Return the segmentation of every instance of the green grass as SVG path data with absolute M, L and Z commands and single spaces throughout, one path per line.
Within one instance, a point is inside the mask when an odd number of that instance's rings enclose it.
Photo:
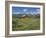
M 40 18 L 31 18 L 25 17 L 27 18 L 20 18 L 12 17 L 12 30 L 14 31 L 25 30 L 39 30 L 40 28 Z

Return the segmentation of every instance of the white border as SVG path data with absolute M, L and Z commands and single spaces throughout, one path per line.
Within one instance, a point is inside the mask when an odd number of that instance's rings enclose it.
M 18 4 L 10 4 L 9 10 L 10 18 L 10 22 L 9 20 L 10 25 L 9 28 L 10 26 L 9 33 L 10 34 L 21 34 L 32 33 L 43 33 L 43 6 L 41 5 L 30 5 Z M 12 31 L 12 6 L 21 7 L 35 7 L 40 8 L 40 30 L 36 30 L 24 31 Z

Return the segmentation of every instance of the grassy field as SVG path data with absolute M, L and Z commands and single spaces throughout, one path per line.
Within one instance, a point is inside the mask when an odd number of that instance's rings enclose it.
M 12 30 L 14 31 L 25 30 L 39 30 L 40 28 L 40 18 L 27 18 L 29 17 L 23 18 L 17 18 L 13 16 L 12 17 Z

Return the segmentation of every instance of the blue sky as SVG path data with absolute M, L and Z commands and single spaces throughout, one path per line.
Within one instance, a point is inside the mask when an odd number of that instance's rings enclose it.
M 30 7 L 12 7 L 12 14 L 39 14 L 40 12 L 40 8 Z

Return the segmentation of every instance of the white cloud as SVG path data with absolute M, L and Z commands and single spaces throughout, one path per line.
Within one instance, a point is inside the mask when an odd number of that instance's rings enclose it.
M 15 12 L 12 14 L 19 14 L 21 12 Z
M 24 12 L 28 11 L 26 10 L 28 9 L 24 9 Z
M 40 9 L 37 9 L 37 13 L 40 13 Z

